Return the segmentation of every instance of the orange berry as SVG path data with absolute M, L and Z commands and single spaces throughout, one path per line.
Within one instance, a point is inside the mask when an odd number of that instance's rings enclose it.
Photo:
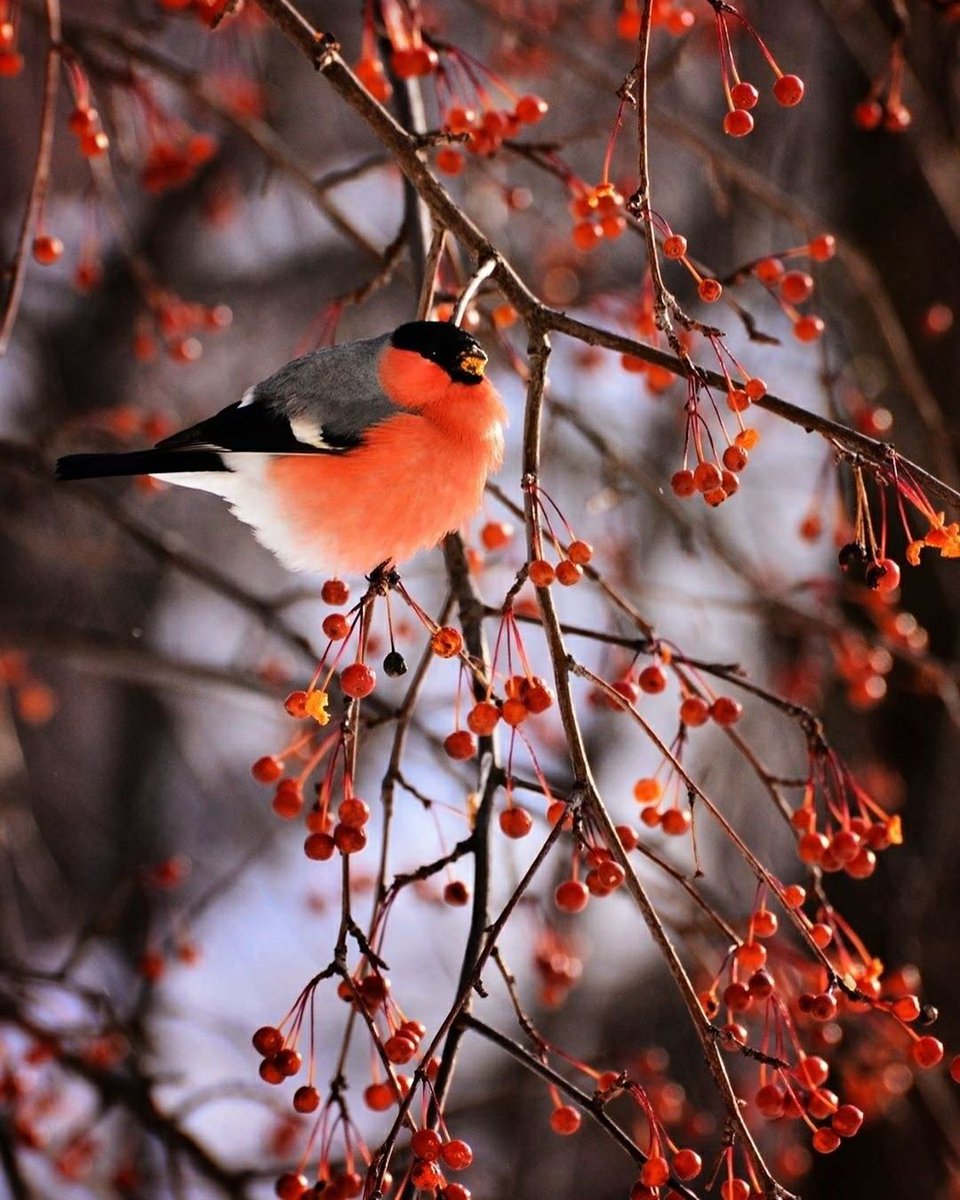
M 466 722 L 469 729 L 479 736 L 490 736 L 500 719 L 500 711 L 494 703 L 487 701 L 480 701 L 470 711 L 467 716 Z
M 583 576 L 583 570 L 581 566 L 574 562 L 568 559 L 563 559 L 557 564 L 556 571 L 556 578 L 559 583 L 564 586 L 572 586 L 579 583 Z
M 662 787 L 657 779 L 650 777 L 645 777 L 637 780 L 634 785 L 633 790 L 634 799 L 643 804 L 647 804 L 658 801 L 662 794 Z
M 720 696 L 713 703 L 710 710 L 713 721 L 722 726 L 728 726 L 734 724 L 740 717 L 742 713 L 742 706 L 735 700 L 728 697 Z
M 698 464 L 693 473 L 693 477 L 696 488 L 703 493 L 716 489 L 721 484 L 721 470 L 713 463 L 704 461 Z
M 443 626 L 436 631 L 431 639 L 431 647 L 434 654 L 443 659 L 447 659 L 457 656 L 463 648 L 463 641 L 462 636 L 458 630 L 450 626 Z
M 569 559 L 575 564 L 582 567 L 591 561 L 593 554 L 593 548 L 591 544 L 585 541 L 579 540 L 571 542 L 567 552 Z
M 718 301 L 722 294 L 722 286 L 718 280 L 711 278 L 703 278 L 698 285 L 698 294 L 701 300 L 706 303 L 714 303 Z
M 683 469 L 674 473 L 671 479 L 671 488 L 678 497 L 685 498 L 691 496 L 698 490 L 695 478 L 694 472 L 687 469 Z
M 746 451 L 735 445 L 731 445 L 726 448 L 723 453 L 722 458 L 723 465 L 731 472 L 737 472 L 741 471 L 746 467 L 748 460 L 748 455 Z
M 528 571 L 529 577 L 534 586 L 540 588 L 549 587 L 554 581 L 556 577 L 555 571 L 552 565 L 545 560 L 539 559 L 531 562 Z
M 664 239 L 662 248 L 665 257 L 671 259 L 680 259 L 684 257 L 687 251 L 688 244 L 686 238 L 681 235 L 671 234 Z
M 507 546 L 514 536 L 514 527 L 506 522 L 491 522 L 486 523 L 481 530 L 480 537 L 484 548 L 489 551 L 495 551 Z
M 640 672 L 638 679 L 640 689 L 647 694 L 656 694 L 664 691 L 667 685 L 667 677 L 660 665 L 650 665 Z
M 510 698 L 504 701 L 501 712 L 503 721 L 509 726 L 514 727 L 518 726 L 526 720 L 528 713 L 526 706 L 522 700 L 515 698 Z

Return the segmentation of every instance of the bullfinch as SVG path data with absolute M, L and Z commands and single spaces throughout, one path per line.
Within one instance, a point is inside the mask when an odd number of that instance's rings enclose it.
M 463 329 L 446 322 L 418 321 L 401 325 L 391 333 L 318 350 L 291 361 L 216 415 L 157 443 L 154 449 L 129 453 L 72 455 L 58 460 L 55 474 L 61 480 L 141 474 L 214 493 L 226 499 L 236 516 L 252 527 L 258 539 L 292 569 L 364 573 L 385 562 L 402 563 L 466 522 L 480 507 L 486 477 L 502 464 L 505 409 L 485 374 L 487 357 L 479 343 Z

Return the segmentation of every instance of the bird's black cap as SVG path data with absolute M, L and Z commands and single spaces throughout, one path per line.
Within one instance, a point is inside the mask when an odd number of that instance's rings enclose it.
M 399 326 L 391 336 L 391 344 L 398 349 L 412 351 L 442 367 L 457 383 L 476 384 L 482 381 L 488 356 L 474 337 L 456 325 L 446 322 L 418 321 Z

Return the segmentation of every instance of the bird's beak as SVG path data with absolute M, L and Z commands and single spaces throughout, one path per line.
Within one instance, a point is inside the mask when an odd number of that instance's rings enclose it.
M 481 353 L 472 352 L 461 356 L 458 361 L 458 368 L 466 374 L 478 377 L 483 377 L 487 361 L 487 356 Z

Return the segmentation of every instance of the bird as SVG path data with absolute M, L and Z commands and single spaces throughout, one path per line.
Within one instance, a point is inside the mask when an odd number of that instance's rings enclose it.
M 143 475 L 220 495 L 266 547 L 292 570 L 366 573 L 385 564 L 400 565 L 462 526 L 480 509 L 486 478 L 502 466 L 506 410 L 485 374 L 488 358 L 473 335 L 450 322 L 420 320 L 402 324 L 390 333 L 318 349 L 289 362 L 217 414 L 158 442 L 153 449 L 123 453 L 72 454 L 57 460 L 57 480 Z

